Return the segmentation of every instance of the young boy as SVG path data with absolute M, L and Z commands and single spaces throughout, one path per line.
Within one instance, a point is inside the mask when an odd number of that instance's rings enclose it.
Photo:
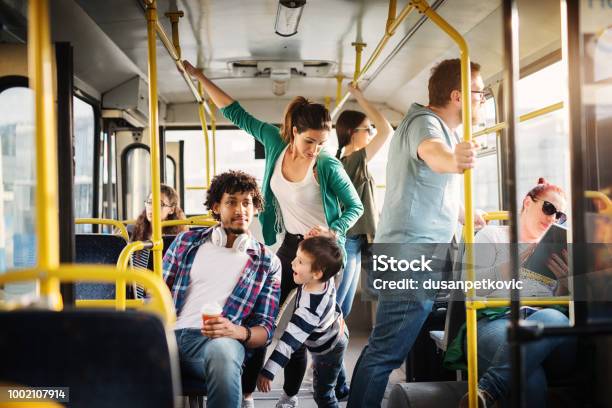
M 342 268 L 342 253 L 334 239 L 317 235 L 300 242 L 296 256 L 292 263 L 293 278 L 297 286 L 296 307 L 291 319 L 279 342 L 258 377 L 258 388 L 264 392 L 269 392 L 274 375 L 287 364 L 292 354 L 304 344 L 313 356 L 315 401 L 319 407 L 338 407 L 334 389 L 342 364 L 343 356 L 348 343 L 348 331 L 345 327 L 341 311 L 336 302 L 336 292 L 333 277 Z

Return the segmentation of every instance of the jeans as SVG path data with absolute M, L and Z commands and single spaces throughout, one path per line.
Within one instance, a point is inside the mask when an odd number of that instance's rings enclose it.
M 527 407 L 545 407 L 547 400 L 547 376 L 563 377 L 570 374 L 575 361 L 576 342 L 574 338 L 562 337 L 548 337 L 537 341 L 525 343 L 522 351 L 526 385 L 525 391 Z M 503 403 L 508 403 L 504 400 L 509 395 L 511 383 L 510 348 L 507 339 L 507 327 L 509 323 L 509 316 L 494 320 L 480 319 L 478 323 L 478 368 L 481 375 L 478 387 L 486 391 L 495 399 Z M 527 321 L 542 323 L 546 326 L 566 326 L 570 323 L 568 319 L 561 311 L 551 308 L 537 310 L 525 309 Z
M 242 399 L 241 383 L 240 379 L 245 353 L 243 345 L 238 340 L 227 338 L 221 338 L 211 339 L 201 334 L 200 329 L 180 329 L 175 331 L 179 353 L 182 377 L 188 376 L 204 382 L 207 390 L 207 404 L 212 408 L 220 407 L 237 408 L 241 407 Z
M 347 255 L 347 261 L 343 273 L 342 279 L 337 290 L 337 301 L 342 311 L 345 320 L 350 313 L 359 280 L 361 268 L 361 249 L 365 241 L 364 235 L 355 235 L 353 236 L 347 236 L 346 241 L 345 248 Z
M 390 300 L 380 296 L 375 326 L 366 346 L 360 356 L 352 378 L 349 400 L 347 407 L 380 407 L 391 371 L 399 367 L 406 358 L 433 306 L 433 301 L 428 299 L 399 301 L 395 299 Z
M 313 354 L 313 376 L 314 398 L 319 408 L 331 408 L 338 407 L 338 402 L 335 395 L 334 388 L 342 365 L 344 354 L 348 344 L 348 332 L 345 328 L 345 332 L 340 337 L 337 343 L 332 350 L 323 355 Z

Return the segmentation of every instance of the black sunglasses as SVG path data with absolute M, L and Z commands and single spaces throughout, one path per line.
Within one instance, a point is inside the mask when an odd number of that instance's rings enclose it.
M 533 202 L 539 201 L 543 201 L 542 210 L 543 213 L 548 216 L 555 215 L 557 222 L 561 224 L 565 222 L 567 218 L 566 214 L 560 211 L 557 211 L 556 207 L 551 203 L 549 201 L 543 200 L 539 200 L 532 197 Z

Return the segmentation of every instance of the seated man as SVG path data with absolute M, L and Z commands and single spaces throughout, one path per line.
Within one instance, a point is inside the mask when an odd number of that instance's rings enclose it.
M 182 373 L 202 380 L 206 384 L 208 403 L 213 407 L 240 407 L 242 402 L 241 373 L 246 350 L 261 347 L 270 342 L 278 309 L 280 291 L 281 267 L 280 261 L 270 250 L 250 236 L 248 229 L 256 211 L 262 209 L 263 201 L 255 179 L 242 171 L 230 171 L 214 177 L 207 193 L 206 206 L 211 209 L 215 218 L 221 222 L 215 227 L 185 232 L 178 236 L 168 250 L 164 258 L 164 278 L 172 293 L 177 313 L 175 332 L 178 346 Z M 203 322 L 203 312 L 216 304 L 219 309 L 216 313 L 208 311 L 204 314 L 219 314 Z

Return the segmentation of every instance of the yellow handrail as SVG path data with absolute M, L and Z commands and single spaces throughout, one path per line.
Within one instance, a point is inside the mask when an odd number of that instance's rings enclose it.
M 492 211 L 486 213 L 483 218 L 487 221 L 500 220 L 506 221 L 509 220 L 509 212 L 507 211 Z
M 211 109 L 212 111 L 210 115 L 211 119 L 211 127 L 212 141 L 213 163 L 213 176 L 217 176 L 217 160 L 216 137 L 216 108 L 215 103 L 211 101 L 212 108 Z
M 389 39 L 394 35 L 397 28 L 414 9 L 413 1 L 407 4 L 396 17 L 396 0 L 390 0 L 389 5 L 388 16 L 386 24 L 385 33 L 381 39 L 363 68 L 360 71 L 358 76 L 354 77 L 353 82 L 357 83 L 372 66 L 376 60 L 377 60 Z M 342 107 L 351 94 L 347 92 L 340 100 L 336 99 L 336 106 L 331 113 L 332 120 L 338 115 Z M 341 84 L 340 79 L 338 84 Z
M 0 274 L 0 284 L 18 281 L 27 281 L 39 279 L 54 279 L 64 282 L 86 281 L 91 282 L 126 280 L 133 281 L 143 286 L 151 296 L 150 301 L 143 304 L 142 310 L 153 312 L 159 315 L 167 326 L 173 324 L 176 319 L 172 297 L 167 287 L 163 281 L 150 273 L 136 270 L 130 271 L 120 271 L 113 267 L 109 266 L 81 264 L 63 264 L 56 268 L 43 270 L 39 268 L 35 268 L 11 271 L 5 274 Z
M 519 123 L 520 123 L 536 118 L 555 111 L 559 110 L 563 108 L 563 102 L 559 102 L 525 114 L 519 117 Z M 474 138 L 486 135 L 487 134 L 500 131 L 506 128 L 507 126 L 506 122 L 501 122 L 490 127 L 486 128 L 474 133 L 473 136 Z
M 567 306 L 571 300 L 569 296 L 561 296 L 557 297 L 527 298 L 521 298 L 520 303 L 521 306 L 532 306 L 537 307 L 541 306 L 560 305 Z M 465 304 L 467 309 L 479 310 L 479 309 L 510 306 L 511 299 L 505 298 L 496 298 L 494 299 L 472 300 L 473 301 L 466 300 Z
M 158 131 L 158 103 L 156 37 L 156 29 L 159 24 L 157 15 L 156 0 L 146 0 L 148 63 L 149 120 L 151 171 L 152 199 L 152 203 L 159 203 L 161 199 L 160 185 L 161 181 L 160 172 L 160 155 Z M 162 275 L 162 245 L 161 222 L 161 207 L 155 204 L 152 208 L 152 241 L 155 243 L 152 249 L 154 271 L 160 278 Z
M 415 0 L 410 3 L 450 36 L 460 49 L 461 73 L 462 124 L 464 141 L 468 142 L 472 141 L 471 116 L 471 70 L 468 44 L 460 34 L 431 8 L 425 0 Z M 477 350 L 476 311 L 472 309 L 466 309 L 466 315 L 468 354 L 468 376 L 469 408 L 477 408 L 477 384 L 478 380 L 477 357 Z M 468 280 L 474 281 L 473 253 L 474 225 L 472 178 L 472 169 L 467 169 L 464 173 L 464 221 L 464 231 L 466 246 L 467 274 Z M 473 298 L 474 292 L 473 287 L 469 292 L 469 297 Z
M 602 192 L 598 191 L 585 191 L 585 197 L 587 198 L 601 200 L 604 205 L 604 209 L 601 212 L 604 214 L 612 214 L 612 201 L 607 195 Z
M 37 188 L 35 196 L 36 200 L 37 264 L 41 269 L 56 269 L 59 265 L 59 234 L 58 207 L 58 186 L 57 149 L 55 101 L 53 88 L 54 78 L 53 71 L 54 61 L 50 33 L 49 13 L 48 0 L 29 1 L 28 12 L 28 58 L 29 80 L 30 86 L 35 95 L 36 169 Z M 55 278 L 48 275 L 40 279 L 40 294 L 54 300 L 54 307 L 61 308 L 61 298 L 59 290 L 59 281 Z
M 194 217 L 190 217 L 186 219 L 180 220 L 172 220 L 162 221 L 162 227 L 176 226 L 185 225 L 193 225 L 210 226 L 214 226 L 219 222 L 213 218 L 209 216 L 196 216 Z
M 203 134 L 205 145 L 206 168 L 205 177 L 206 187 L 210 186 L 210 153 L 208 129 L 208 126 L 205 113 L 202 105 L 200 104 L 198 107 L 199 118 L 201 123 L 201 127 Z M 203 89 L 200 83 L 198 85 L 198 89 L 201 94 L 203 94 Z
M 129 235 L 126 227 L 124 222 L 117 220 L 112 219 L 82 218 L 75 219 L 75 224 L 91 224 L 106 225 L 110 225 L 114 227 L 119 231 L 119 235 L 127 241 L 129 241 Z
M 140 241 L 136 241 L 130 243 L 124 247 L 119 256 L 116 265 L 116 269 L 121 272 L 127 272 L 129 268 L 132 254 L 138 251 L 145 249 L 149 244 L 148 242 Z M 115 302 L 117 310 L 125 310 L 126 306 L 126 279 L 123 278 L 116 280 Z M 163 248 L 163 239 L 158 245 Z M 151 241 L 154 247 L 156 242 Z M 161 272 L 158 276 L 161 278 Z

